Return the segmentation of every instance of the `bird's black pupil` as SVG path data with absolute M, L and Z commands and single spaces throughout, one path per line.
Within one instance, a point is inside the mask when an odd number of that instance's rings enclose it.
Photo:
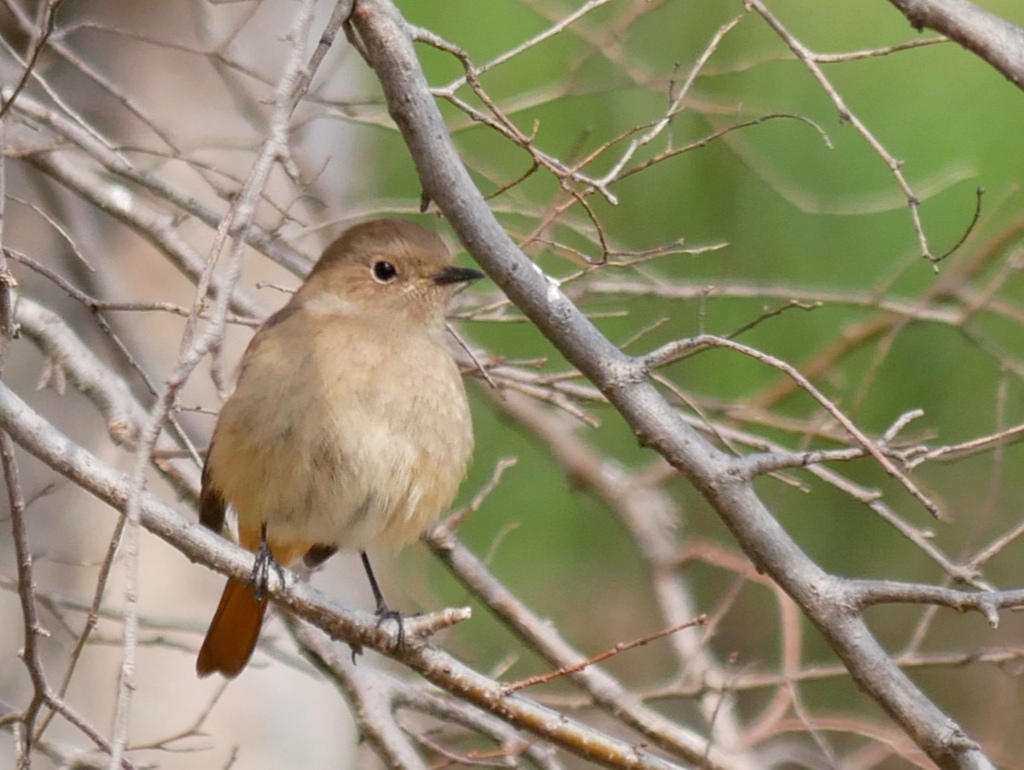
M 376 279 L 383 282 L 388 282 L 394 279 L 398 272 L 392 263 L 385 261 L 378 261 L 373 266 L 373 273 Z

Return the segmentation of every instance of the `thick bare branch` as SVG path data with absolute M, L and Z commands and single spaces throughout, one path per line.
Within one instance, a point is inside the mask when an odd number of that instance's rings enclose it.
M 888 656 L 859 616 L 845 608 L 845 584 L 821 570 L 795 543 L 757 496 L 750 482 L 733 476 L 730 459 L 689 428 L 647 379 L 642 365 L 609 342 L 550 279 L 515 246 L 496 220 L 469 175 L 449 137 L 414 52 L 408 28 L 398 10 L 387 0 L 358 0 L 351 21 L 361 39 L 366 56 L 382 84 L 390 112 L 411 151 L 426 195 L 446 214 L 467 250 L 567 359 L 591 380 L 627 420 L 641 443 L 657 451 L 685 475 L 710 502 L 758 568 L 768 573 L 797 601 L 845 663 L 858 684 L 883 707 L 942 769 L 992 768 L 975 743 L 922 693 Z
M 959 43 L 985 60 L 1019 88 L 1024 89 L 1024 30 L 967 0 L 889 0 L 892 4 L 904 14 L 916 29 L 930 28 Z
M 611 768 L 630 767 L 639 770 L 668 770 L 675 765 L 519 695 L 505 695 L 502 684 L 479 673 L 439 649 L 426 644 L 408 643 L 398 650 L 395 633 L 379 623 L 375 615 L 340 608 L 306 583 L 287 579 L 284 586 L 272 572 L 267 591 L 276 600 L 333 637 L 355 648 L 370 648 L 404 663 L 434 684 L 504 720 L 580 756 Z M 190 522 L 146 492 L 139 492 L 133 481 L 111 469 L 49 425 L 0 382 L 0 423 L 20 446 L 114 508 L 124 511 L 132 500 L 137 505 L 140 524 L 181 551 L 186 557 L 244 581 L 251 575 L 253 556 L 196 523 Z M 440 627 L 435 617 L 405 618 L 405 637 L 414 641 L 420 634 L 420 627 Z M 464 613 L 450 610 L 453 623 L 468 616 Z

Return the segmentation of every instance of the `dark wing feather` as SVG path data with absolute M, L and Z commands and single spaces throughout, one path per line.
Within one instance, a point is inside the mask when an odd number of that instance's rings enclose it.
M 200 513 L 199 520 L 202 525 L 219 534 L 223 531 L 226 518 L 226 503 L 219 490 L 213 486 L 209 477 L 209 462 L 208 458 L 203 470 L 200 500 Z
M 311 547 L 304 556 L 303 560 L 306 566 L 311 569 L 318 567 L 338 551 L 338 546 L 334 545 L 317 544 Z

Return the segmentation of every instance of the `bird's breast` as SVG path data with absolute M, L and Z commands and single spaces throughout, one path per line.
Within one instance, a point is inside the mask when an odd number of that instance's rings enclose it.
M 414 539 L 451 504 L 466 470 L 474 442 L 462 379 L 443 341 L 424 334 L 411 339 L 383 335 L 371 345 L 364 333 L 324 330 L 291 347 L 270 345 L 263 351 L 283 359 L 290 376 L 281 376 L 281 368 L 247 361 L 235 392 L 223 408 L 211 450 L 210 477 L 238 513 L 240 528 L 257 529 L 265 522 L 272 539 L 339 545 L 359 549 L 401 545 Z

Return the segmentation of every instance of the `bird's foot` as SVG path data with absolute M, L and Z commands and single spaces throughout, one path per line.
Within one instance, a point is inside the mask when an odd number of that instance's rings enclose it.
M 270 569 L 274 569 L 282 586 L 285 581 L 284 570 L 274 556 L 267 541 L 267 529 L 264 523 L 261 532 L 261 537 L 259 546 L 255 554 L 255 559 L 249 583 L 254 587 L 257 601 L 263 601 L 268 589 Z
M 395 651 L 401 651 L 405 645 L 405 639 L 404 616 L 400 611 L 390 609 L 385 603 L 379 602 L 375 611 L 375 613 L 378 619 L 377 624 L 378 629 L 385 621 L 394 621 L 397 625 L 397 635 L 394 648 Z

